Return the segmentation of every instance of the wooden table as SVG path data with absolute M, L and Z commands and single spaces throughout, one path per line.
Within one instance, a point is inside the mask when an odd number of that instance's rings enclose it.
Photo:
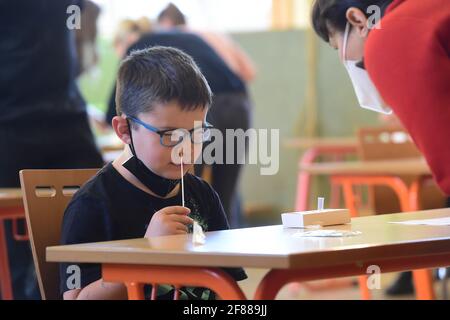
M 115 133 L 114 132 L 109 134 L 101 135 L 96 137 L 96 142 L 102 153 L 113 151 L 119 151 L 123 150 L 124 146 L 123 142 L 119 139 Z
M 390 187 L 397 193 L 403 211 L 411 211 L 420 209 L 419 196 L 420 187 L 424 179 L 431 177 L 431 170 L 423 158 L 414 158 L 412 159 L 373 161 L 354 161 L 327 163 L 320 163 L 304 165 L 300 165 L 300 170 L 315 175 L 326 175 L 330 176 L 332 181 L 343 186 L 344 196 L 346 199 L 346 205 L 356 217 L 355 199 L 352 191 L 352 187 L 359 184 L 370 185 L 385 185 Z M 407 175 L 418 176 L 409 188 L 401 178 L 402 175 Z
M 271 269 L 259 285 L 255 295 L 255 299 L 274 299 L 279 289 L 289 282 L 298 281 L 306 281 L 367 274 L 367 267 L 377 264 L 382 273 L 450 265 L 450 227 L 412 226 L 392 224 L 388 222 L 416 219 L 427 219 L 441 217 L 450 217 L 450 209 L 435 210 L 387 215 L 353 218 L 351 224 L 324 228 L 360 231 L 362 235 L 340 238 L 303 238 L 297 236 L 303 229 L 285 229 L 281 225 L 212 232 L 206 234 L 206 245 L 194 246 L 191 241 L 191 235 L 183 235 L 160 237 L 152 239 L 138 239 L 47 247 L 47 262 L 101 263 L 104 281 L 125 283 L 130 299 L 143 298 L 142 283 L 164 283 L 178 286 L 191 285 L 208 287 L 217 292 L 223 299 L 244 298 L 244 294 L 234 281 L 218 267 L 238 267 L 265 268 Z
M 4 220 L 13 220 L 13 227 L 14 235 L 17 240 L 28 240 L 28 235 L 18 235 L 17 228 L 16 219 L 24 218 L 24 211 L 22 199 L 22 193 L 20 189 L 4 189 L 0 188 L 0 286 L 2 299 L 7 300 L 11 300 L 13 296 L 10 272 L 7 245 L 4 226 Z
M 301 149 L 305 150 L 302 156 L 299 160 L 299 167 L 312 164 L 321 156 L 331 156 L 337 160 L 349 154 L 356 154 L 358 146 L 358 142 L 356 137 L 342 137 L 340 138 L 294 138 L 288 139 L 283 143 L 287 148 L 296 149 Z M 297 185 L 295 209 L 297 211 L 304 211 L 308 210 L 308 204 L 310 189 L 311 175 L 307 172 L 299 169 L 297 180 Z M 332 185 L 331 200 L 332 205 L 339 203 L 339 189 Z
M 112 133 L 101 135 L 96 137 L 96 141 L 97 145 L 101 152 L 103 160 L 106 163 L 111 162 L 117 158 L 124 149 L 124 144 L 117 136 L 113 131 Z
M 1 209 L 13 207 L 18 207 L 23 206 L 22 197 L 22 193 L 20 188 L 0 188 L 0 207 Z
M 328 162 L 322 163 L 317 163 L 309 165 L 301 165 L 300 169 L 312 174 L 339 175 L 378 175 L 382 174 L 393 175 L 431 175 L 431 170 L 426 162 L 424 158 L 407 158 L 409 159 L 393 160 L 365 161 Z
M 370 161 L 355 161 L 345 162 L 323 163 L 300 165 L 300 170 L 313 175 L 326 175 L 330 176 L 332 183 L 337 184 L 342 186 L 345 204 L 353 216 L 357 216 L 356 199 L 353 188 L 356 185 L 383 185 L 392 188 L 397 195 L 403 212 L 414 211 L 419 210 L 421 206 L 419 197 L 421 188 L 424 181 L 431 178 L 431 170 L 423 158 L 411 158 L 413 159 Z M 414 279 L 416 286 L 416 294 L 418 298 L 429 299 L 434 299 L 435 296 L 432 284 L 432 276 L 430 270 L 421 270 L 414 272 Z M 409 187 L 402 179 L 402 175 L 409 175 L 417 177 Z
M 355 150 L 358 146 L 358 142 L 356 137 L 327 137 L 321 138 L 320 136 L 315 138 L 289 138 L 284 141 L 284 146 L 288 148 L 295 149 L 302 149 L 304 150 L 314 148 L 330 149 L 331 148 L 345 148 Z

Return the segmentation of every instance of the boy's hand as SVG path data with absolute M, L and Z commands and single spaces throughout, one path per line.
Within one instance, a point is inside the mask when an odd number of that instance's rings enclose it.
M 187 225 L 188 225 L 193 223 L 193 219 L 187 216 L 190 212 L 190 209 L 185 207 L 179 206 L 169 206 L 171 207 L 166 207 L 156 212 L 153 216 L 148 226 L 144 237 L 147 238 L 168 235 L 185 234 L 189 231 Z

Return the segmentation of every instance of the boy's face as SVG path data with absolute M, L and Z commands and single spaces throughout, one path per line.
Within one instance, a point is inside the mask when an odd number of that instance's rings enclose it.
M 175 147 L 169 147 L 161 145 L 160 141 L 160 137 L 157 133 L 150 131 L 138 124 L 133 124 L 132 134 L 133 142 L 137 156 L 147 167 L 160 176 L 171 179 L 180 179 L 180 171 L 179 158 L 172 159 L 175 150 L 185 150 L 183 154 L 192 154 L 192 159 L 183 158 L 184 172 L 191 168 L 196 159 L 200 156 L 201 150 L 199 146 L 192 143 L 189 136 L 186 136 L 183 142 Z M 156 105 L 151 112 L 138 114 L 138 118 L 142 121 L 160 130 L 173 129 L 183 129 L 190 130 L 204 123 L 206 117 L 207 109 L 199 109 L 186 111 L 182 110 L 178 102 L 173 101 L 163 105 Z M 190 152 L 186 152 L 186 148 L 191 148 Z

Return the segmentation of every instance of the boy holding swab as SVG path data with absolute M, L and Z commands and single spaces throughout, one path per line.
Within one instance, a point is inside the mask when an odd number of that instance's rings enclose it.
M 61 244 L 68 244 L 181 234 L 187 233 L 195 220 L 205 231 L 223 230 L 229 227 L 218 194 L 204 181 L 188 172 L 201 152 L 201 144 L 209 138 L 210 127 L 205 121 L 207 110 L 211 103 L 211 92 L 208 84 L 193 60 L 180 50 L 166 47 L 155 47 L 131 53 L 121 64 L 118 75 L 116 96 L 117 116 L 113 118 L 112 125 L 119 138 L 127 145 L 121 155 L 105 167 L 79 190 L 66 209 L 63 222 Z M 68 283 L 67 264 L 60 264 L 61 293 L 65 299 L 127 299 L 127 292 L 123 284 L 107 283 L 102 280 L 100 265 L 79 264 L 81 272 L 81 288 L 71 288 Z M 190 299 L 208 299 L 215 298 L 214 292 L 203 288 L 182 288 L 180 297 Z M 227 268 L 227 272 L 237 281 L 247 277 L 241 268 Z M 172 287 L 159 286 L 158 298 L 169 298 L 173 296 Z

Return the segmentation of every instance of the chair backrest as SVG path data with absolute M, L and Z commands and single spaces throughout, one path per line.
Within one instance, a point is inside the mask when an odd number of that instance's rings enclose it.
M 402 127 L 375 127 L 371 128 L 361 128 L 358 130 L 359 154 L 362 160 L 384 160 L 408 158 L 421 157 L 421 154 L 411 139 L 408 133 Z
M 59 287 L 59 274 L 58 263 L 46 263 L 46 247 L 60 245 L 60 237 L 62 220 L 65 209 L 75 192 L 86 182 L 97 173 L 99 169 L 83 169 L 61 170 L 20 170 L 20 177 L 21 185 L 23 196 L 28 230 L 38 282 L 42 299 L 55 300 L 61 298 Z
M 378 127 L 360 128 L 358 131 L 359 151 L 359 155 L 362 160 L 386 160 L 408 158 L 421 157 L 421 154 L 404 128 L 391 126 L 389 127 Z M 381 186 L 377 186 L 369 189 L 371 201 L 376 213 L 392 213 L 401 211 L 398 199 L 393 190 L 388 187 Z M 422 209 L 428 209 L 439 208 L 444 205 L 444 198 L 442 193 L 434 183 L 429 183 L 427 187 L 422 189 L 421 194 Z M 411 176 L 402 176 L 402 179 L 409 184 L 417 177 Z

